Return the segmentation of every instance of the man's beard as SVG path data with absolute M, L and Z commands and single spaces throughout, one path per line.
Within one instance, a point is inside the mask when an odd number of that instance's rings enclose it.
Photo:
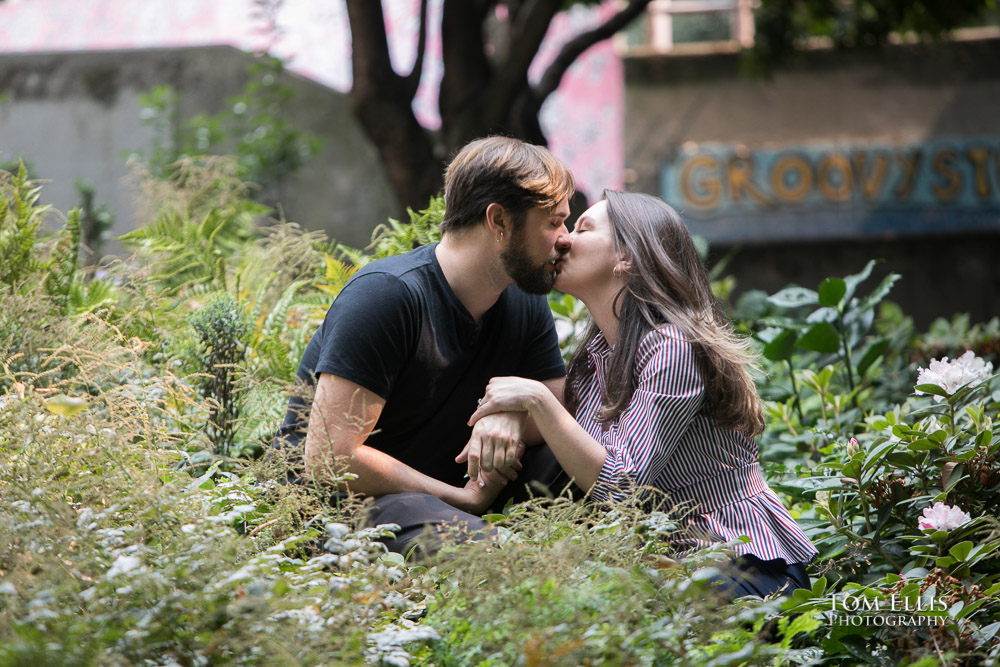
M 555 267 L 548 259 L 540 266 L 527 254 L 520 233 L 514 233 L 506 250 L 502 251 L 500 257 L 504 268 L 516 285 L 525 292 L 531 294 L 548 294 L 553 287 L 555 280 Z

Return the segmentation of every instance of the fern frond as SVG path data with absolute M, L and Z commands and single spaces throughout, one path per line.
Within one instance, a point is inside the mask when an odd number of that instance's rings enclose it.
M 87 282 L 77 280 L 71 285 L 68 297 L 68 304 L 70 311 L 77 315 L 96 312 L 102 309 L 114 306 L 118 301 L 117 289 L 112 281 L 95 278 Z
M 407 224 L 391 218 L 384 224 L 377 226 L 373 232 L 371 243 L 366 248 L 366 252 L 339 243 L 335 250 L 341 259 L 358 267 L 364 266 L 372 260 L 405 253 L 421 246 L 431 244 L 440 240 L 440 224 L 444 215 L 444 197 L 439 195 L 432 198 L 426 209 L 416 212 L 410 208 L 406 209 L 411 221 Z
M 0 282 L 13 288 L 43 266 L 35 255 L 37 232 L 43 217 L 50 207 L 37 205 L 40 194 L 40 187 L 35 186 L 29 181 L 26 169 L 22 161 L 16 175 L 0 170 Z
M 61 235 L 50 260 L 46 266 L 48 270 L 44 283 L 46 290 L 60 308 L 65 310 L 69 302 L 69 296 L 76 274 L 78 266 L 81 231 L 81 209 L 73 209 L 68 213 L 66 226 Z

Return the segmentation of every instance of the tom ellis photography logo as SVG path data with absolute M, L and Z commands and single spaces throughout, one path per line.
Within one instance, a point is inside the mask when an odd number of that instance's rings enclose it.
M 862 594 L 854 595 L 848 593 L 832 598 L 833 624 L 843 626 L 916 627 L 940 627 L 945 625 L 949 606 L 944 600 L 926 597 L 908 597 L 894 594 L 879 598 L 870 598 Z

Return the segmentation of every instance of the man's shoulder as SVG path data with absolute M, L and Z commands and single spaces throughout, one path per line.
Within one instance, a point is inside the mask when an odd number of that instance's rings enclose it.
M 384 298 L 406 296 L 421 292 L 423 284 L 429 279 L 433 279 L 435 271 L 435 263 L 433 253 L 433 246 L 421 246 L 411 252 L 374 260 L 359 269 L 348 282 L 344 289 L 344 293 L 355 294 L 376 292 Z
M 362 267 L 355 275 L 360 276 L 376 275 L 391 276 L 404 281 L 413 274 L 435 270 L 434 245 L 419 247 L 409 252 L 400 255 L 396 255 L 374 260 Z

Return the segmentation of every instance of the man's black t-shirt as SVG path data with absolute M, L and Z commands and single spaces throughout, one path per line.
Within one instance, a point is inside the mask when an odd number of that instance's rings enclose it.
M 386 400 L 380 419 L 365 444 L 385 452 L 421 472 L 452 485 L 462 486 L 465 466 L 454 461 L 472 433 L 466 424 L 491 377 L 515 375 L 540 380 L 562 377 L 565 371 L 551 314 L 544 296 L 529 296 L 516 287 L 506 289 L 478 326 L 446 281 L 431 244 L 403 255 L 378 260 L 362 268 L 341 291 L 308 345 L 298 369 L 298 379 L 311 385 L 320 373 L 335 374 L 370 390 Z M 307 425 L 301 400 L 293 398 L 278 437 L 291 444 L 303 441 Z

